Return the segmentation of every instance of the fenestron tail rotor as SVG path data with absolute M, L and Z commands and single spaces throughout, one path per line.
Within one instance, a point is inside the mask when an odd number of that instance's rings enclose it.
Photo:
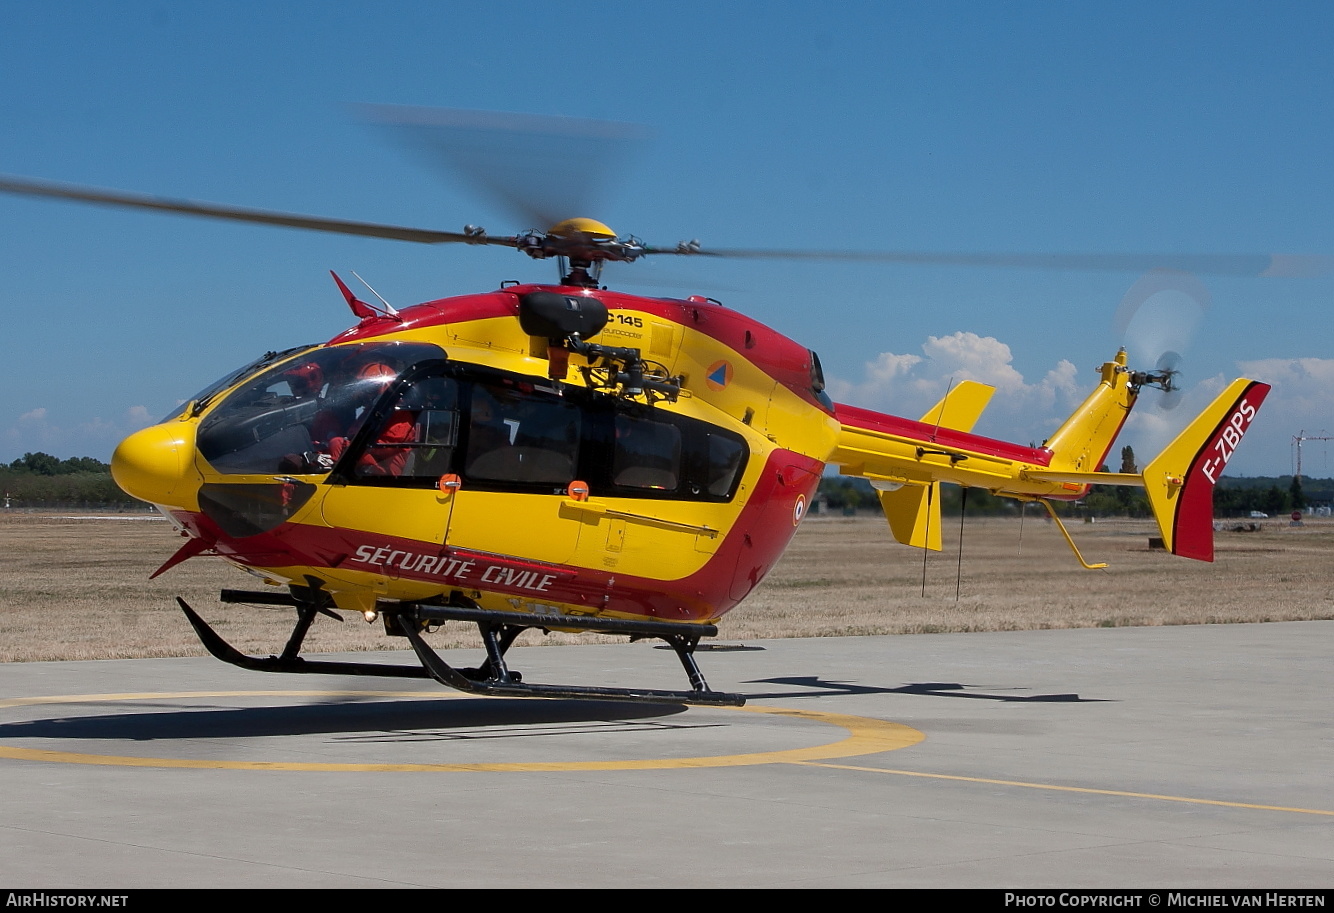
M 1166 411 L 1171 411 L 1179 405 L 1182 397 L 1179 379 L 1182 356 L 1175 351 L 1169 350 L 1161 354 L 1155 363 L 1153 376 L 1160 379 L 1157 384 L 1162 393 L 1158 400 L 1158 407 Z

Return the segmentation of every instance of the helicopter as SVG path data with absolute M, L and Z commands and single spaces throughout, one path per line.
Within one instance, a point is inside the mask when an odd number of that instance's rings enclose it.
M 498 236 L 470 224 L 460 232 L 433 231 L 179 200 L 15 177 L 0 177 L 0 192 L 422 243 L 504 246 L 560 266 L 554 284 L 505 282 L 492 291 L 441 298 L 401 309 L 360 299 L 337 274 L 330 274 L 357 323 L 325 342 L 267 353 L 203 389 L 162 420 L 125 438 L 111 458 L 115 482 L 171 519 L 185 541 L 152 576 L 197 556 L 218 556 L 263 581 L 263 589 L 221 591 L 222 603 L 292 607 L 297 619 L 280 654 L 250 657 L 231 647 L 183 598 L 176 601 L 208 651 L 220 660 L 254 671 L 426 678 L 471 694 L 740 706 L 745 696 L 710 689 L 694 657 L 697 646 L 772 570 L 806 515 L 826 467 L 871 481 L 894 539 L 915 548 L 941 550 L 940 486 L 944 482 L 1046 507 L 1080 564 L 1090 569 L 1052 503 L 1081 499 L 1093 484 L 1144 487 L 1167 550 L 1182 557 L 1212 561 L 1212 489 L 1269 392 L 1269 385 L 1242 377 L 1232 382 L 1140 473 L 1098 471 L 1144 389 L 1176 390 L 1176 368 L 1134 369 L 1123 348 L 1099 368 L 1099 382 L 1069 418 L 1040 446 L 1022 446 L 971 433 L 994 389 L 963 380 L 917 420 L 832 402 L 817 353 L 709 297 L 663 298 L 626 294 L 601 285 L 602 267 L 651 257 L 784 256 L 989 264 L 996 256 L 713 250 L 693 240 L 656 248 L 591 218 L 564 213 L 545 228 Z M 526 682 L 505 660 L 508 649 L 528 629 L 602 633 L 667 642 L 690 681 L 683 691 Z M 316 617 L 356 613 L 409 643 L 418 666 L 306 660 L 300 650 Z M 478 668 L 453 668 L 422 636 L 445 622 L 476 624 L 487 654 Z M 1085 268 L 1122 268 L 1126 257 L 1005 255 L 1003 261 Z M 1189 257 L 1191 268 L 1232 268 L 1237 257 Z

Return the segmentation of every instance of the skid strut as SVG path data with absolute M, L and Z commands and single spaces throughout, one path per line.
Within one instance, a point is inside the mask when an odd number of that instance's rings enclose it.
M 298 655 L 305 636 L 316 614 L 332 614 L 328 594 L 317 586 L 292 588 L 292 593 L 222 590 L 222 602 L 295 606 L 298 619 L 281 656 L 258 657 L 241 653 L 225 641 L 181 597 L 176 600 L 207 650 L 216 658 L 248 670 L 269 672 L 426 678 L 467 693 L 492 696 L 611 700 L 651 703 L 679 703 L 720 706 L 743 706 L 745 696 L 711 690 L 692 655 L 701 637 L 717 636 L 714 625 L 568 616 L 536 616 L 482 609 L 457 596 L 447 605 L 401 603 L 380 609 L 388 631 L 406 637 L 421 666 L 305 660 Z M 509 669 L 504 656 L 519 635 L 530 628 L 572 630 L 664 640 L 673 648 L 689 679 L 691 690 L 683 691 L 605 687 L 550 685 L 524 682 L 520 674 Z M 488 656 L 480 668 L 452 668 L 420 635 L 424 627 L 446 621 L 476 623 Z

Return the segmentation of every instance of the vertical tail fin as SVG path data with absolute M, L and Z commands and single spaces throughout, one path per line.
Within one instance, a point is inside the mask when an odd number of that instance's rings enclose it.
M 940 494 L 940 482 L 933 482 L 927 485 L 906 485 L 895 488 L 884 488 L 874 483 L 883 510 L 895 539 L 902 544 L 937 551 L 942 549 Z
M 1121 349 L 1112 361 L 1104 363 L 1101 368 L 1101 382 L 1076 410 L 1044 444 L 1052 453 L 1051 468 L 1056 469 L 1093 472 L 1101 465 L 1134 405 L 1138 392 L 1134 374 L 1128 369 L 1125 349 Z
M 1143 479 L 1150 504 L 1167 547 L 1173 554 L 1205 561 L 1213 561 L 1213 488 L 1270 389 L 1268 384 L 1239 378 L 1219 395 L 1143 472 Z

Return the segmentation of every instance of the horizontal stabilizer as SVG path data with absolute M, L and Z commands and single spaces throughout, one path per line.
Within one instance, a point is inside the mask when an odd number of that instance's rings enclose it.
M 966 432 L 970 432 L 987 405 L 995 390 L 993 386 L 970 380 L 963 380 L 949 390 L 944 397 L 921 418 L 921 423 L 943 428 Z

